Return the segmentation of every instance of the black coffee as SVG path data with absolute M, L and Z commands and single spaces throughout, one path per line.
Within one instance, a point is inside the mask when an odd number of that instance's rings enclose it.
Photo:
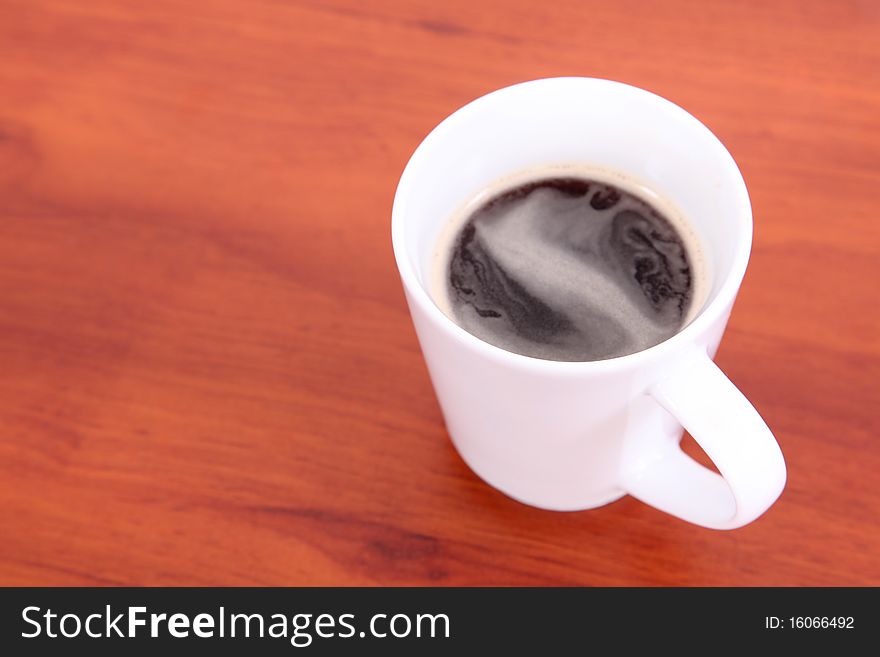
M 695 288 L 691 255 L 681 234 L 660 210 L 624 189 L 585 177 L 542 177 L 496 193 L 467 217 L 445 253 L 444 290 L 450 316 L 463 328 L 487 342 L 515 353 L 555 361 L 593 361 L 631 354 L 657 344 L 677 333 L 688 319 Z

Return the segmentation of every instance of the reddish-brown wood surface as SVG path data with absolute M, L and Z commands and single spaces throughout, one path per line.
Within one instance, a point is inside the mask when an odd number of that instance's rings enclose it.
M 227 0 L 212 3 L 0 0 L 0 584 L 301 584 L 880 585 L 880 320 L 876 291 L 880 245 L 880 5 L 872 0 L 825 2 L 406 2 Z M 628 498 L 595 511 L 561 514 L 524 507 L 483 484 L 463 464 L 448 441 L 404 302 L 390 247 L 390 207 L 398 176 L 416 143 L 444 116 L 481 93 L 518 81 L 557 74 L 616 78 L 658 92 L 687 108 L 717 132 L 741 165 L 752 196 L 757 226 L 752 262 L 717 361 L 763 412 L 788 457 L 789 483 L 778 505 L 753 525 L 727 534 L 693 527 Z

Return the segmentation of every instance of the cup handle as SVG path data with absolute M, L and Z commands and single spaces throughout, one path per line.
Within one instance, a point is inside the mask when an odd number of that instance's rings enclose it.
M 697 463 L 680 449 L 678 440 L 662 440 L 655 436 L 636 436 L 626 444 L 622 472 L 622 487 L 631 495 L 652 506 L 692 523 L 715 529 L 735 529 L 753 521 L 768 509 L 782 492 L 786 479 L 786 467 L 780 448 L 766 424 L 752 405 L 715 364 L 703 349 L 693 349 L 684 356 L 669 375 L 648 388 L 647 394 L 668 411 L 686 429 L 712 460 L 722 476 Z

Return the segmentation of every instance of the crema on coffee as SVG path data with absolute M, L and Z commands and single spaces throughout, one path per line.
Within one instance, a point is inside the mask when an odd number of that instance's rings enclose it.
M 662 342 L 681 330 L 699 309 L 706 284 L 701 252 L 692 230 L 676 208 L 653 192 L 621 175 L 586 167 L 551 167 L 507 177 L 481 192 L 448 222 L 437 243 L 433 265 L 432 295 L 440 308 L 461 327 L 486 342 L 515 353 L 553 361 L 594 361 L 632 354 Z

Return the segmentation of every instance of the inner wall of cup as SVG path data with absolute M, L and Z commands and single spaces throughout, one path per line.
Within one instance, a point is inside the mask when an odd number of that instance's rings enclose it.
M 420 283 L 430 296 L 432 253 L 441 228 L 461 205 L 498 178 L 524 169 L 557 164 L 585 164 L 609 168 L 629 174 L 678 206 L 700 240 L 709 277 L 709 289 L 702 307 L 711 302 L 730 273 L 736 251 L 747 246 L 751 218 L 747 194 L 735 164 L 716 138 L 689 114 L 661 98 L 626 85 L 600 80 L 561 78 L 526 83 L 492 93 L 459 110 L 432 132 L 412 158 L 399 192 L 408 253 Z

